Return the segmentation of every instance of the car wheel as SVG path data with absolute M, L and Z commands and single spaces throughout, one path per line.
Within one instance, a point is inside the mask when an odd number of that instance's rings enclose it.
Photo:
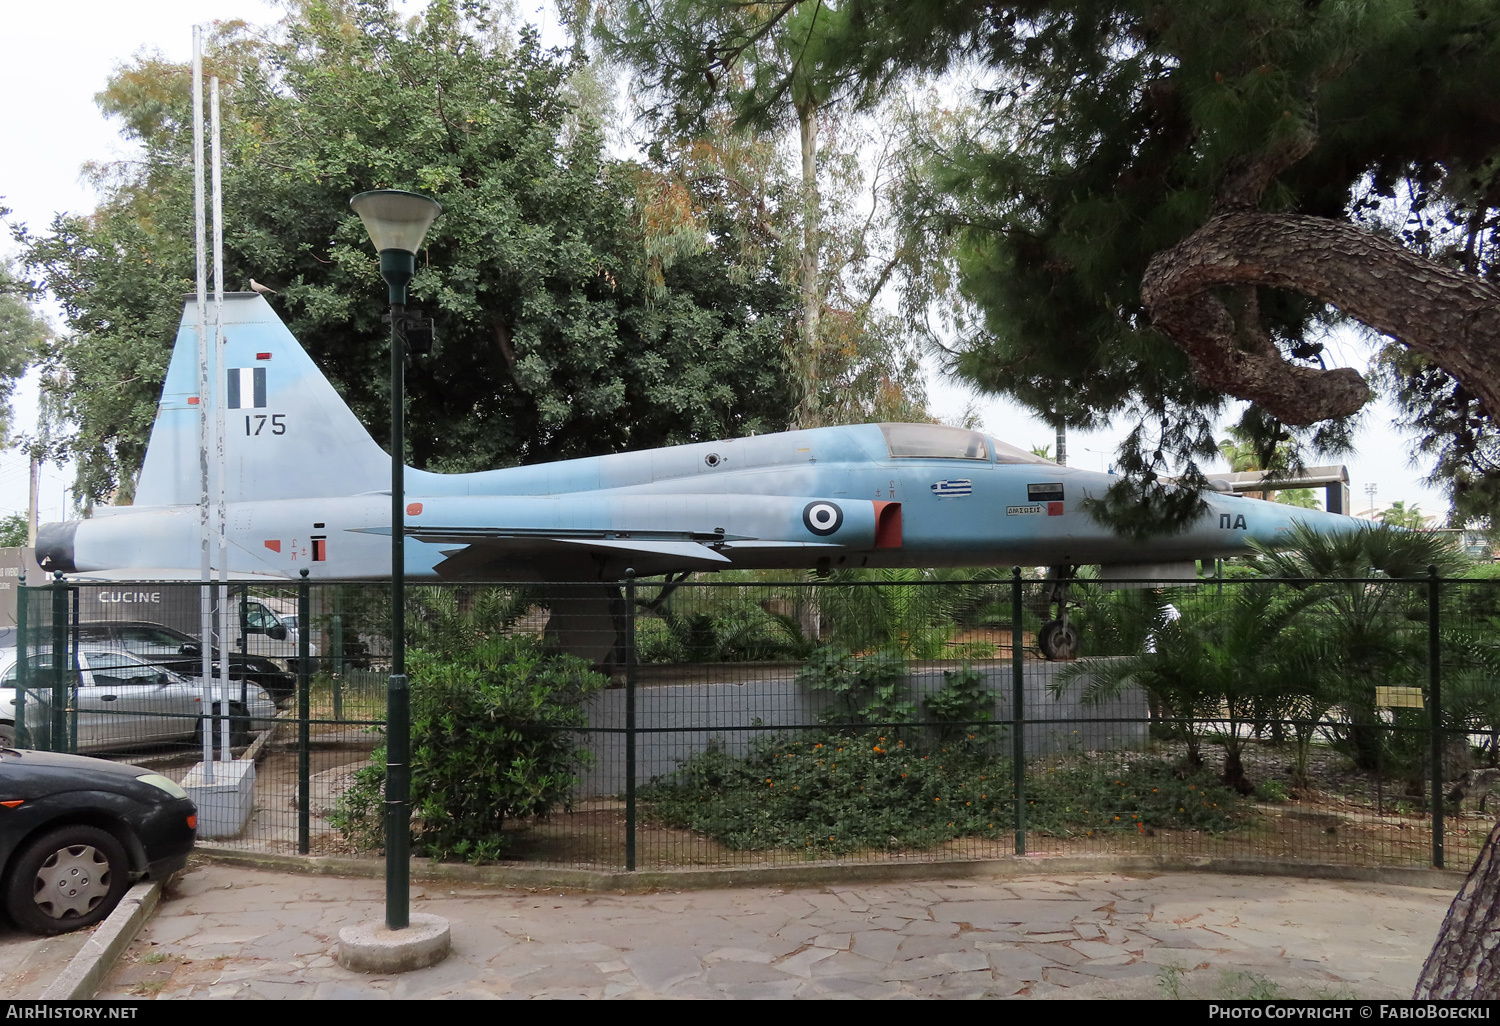
M 129 885 L 129 872 L 125 849 L 115 837 L 101 828 L 76 824 L 51 831 L 28 844 L 16 858 L 5 891 L 6 908 L 14 922 L 22 928 L 38 934 L 58 934 L 91 926 L 105 918 L 117 905 Z

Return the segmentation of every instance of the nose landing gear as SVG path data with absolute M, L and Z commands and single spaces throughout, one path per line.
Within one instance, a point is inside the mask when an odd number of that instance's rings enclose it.
M 1076 576 L 1077 566 L 1059 566 L 1050 568 L 1039 612 L 1044 616 L 1050 614 L 1055 605 L 1057 613 L 1055 618 L 1046 620 L 1037 633 L 1037 644 L 1044 658 L 1050 661 L 1070 661 L 1077 658 L 1079 651 L 1079 637 L 1076 627 L 1070 623 L 1068 615 L 1068 585 Z
M 1078 656 L 1078 636 L 1075 627 L 1065 619 L 1054 619 L 1044 623 L 1037 634 L 1038 645 L 1044 657 L 1050 661 L 1071 661 Z M 1066 609 L 1062 614 L 1066 617 Z

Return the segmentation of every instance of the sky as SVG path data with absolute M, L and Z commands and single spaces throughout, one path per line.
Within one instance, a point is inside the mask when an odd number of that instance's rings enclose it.
M 238 18 L 254 24 L 272 25 L 282 14 L 280 6 L 267 0 L 154 0 L 147 4 L 126 5 L 114 0 L 62 0 L 58 5 L 9 3 L 5 15 L 5 59 L 0 62 L 0 93 L 12 98 L 0 111 L 0 136 L 9 141 L 0 150 L 0 197 L 13 212 L 9 220 L 41 232 L 57 212 L 84 213 L 94 208 L 97 198 L 79 173 L 85 162 L 126 159 L 133 153 L 92 101 L 112 71 L 137 55 L 155 51 L 174 61 L 191 59 L 191 25 Z M 1394 428 L 1395 412 L 1382 402 L 1367 408 L 1356 438 L 1357 451 L 1342 460 L 1349 468 L 1354 509 L 1368 507 L 1367 486 L 1374 483 L 1377 507 L 1399 499 L 1428 513 L 1447 512 L 1442 492 L 1424 484 L 1425 469 L 1411 466 L 1411 441 Z M 972 403 L 988 433 L 1024 448 L 1053 442 L 1053 428 L 1003 399 L 976 396 L 930 367 L 928 387 L 931 412 L 940 419 L 958 423 Z M 1090 469 L 1108 469 L 1122 430 L 1068 434 L 1069 463 Z M 24 456 L 0 451 L 0 515 L 26 510 L 28 472 Z M 49 467 L 44 469 L 39 507 L 41 521 L 64 519 L 71 470 Z M 1350 333 L 1335 338 L 1333 352 L 1346 364 L 1363 369 L 1369 350 Z M 15 400 L 17 431 L 26 432 L 35 421 L 35 387 L 25 382 Z M 546 28 L 556 28 L 552 7 L 532 0 L 520 4 L 521 11 Z M 0 236 L 0 258 L 16 256 L 8 231 Z M 57 325 L 56 310 L 45 310 Z

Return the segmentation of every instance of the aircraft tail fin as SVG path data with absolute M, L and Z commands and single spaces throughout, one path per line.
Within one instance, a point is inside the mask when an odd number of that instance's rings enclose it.
M 262 296 L 255 293 L 226 293 L 222 319 L 226 358 L 208 402 L 223 401 L 225 417 L 226 498 L 229 502 L 339 496 L 379 490 L 389 485 L 390 457 L 373 439 Z M 198 363 L 195 307 L 190 300 L 184 310 L 135 496 L 135 505 L 197 505 L 200 496 Z M 211 308 L 208 332 L 213 332 Z

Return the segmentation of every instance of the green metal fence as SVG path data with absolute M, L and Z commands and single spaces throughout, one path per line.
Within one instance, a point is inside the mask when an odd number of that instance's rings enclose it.
M 843 861 L 966 860 L 1020 854 L 1212 856 L 1351 865 L 1467 866 L 1493 825 L 1489 786 L 1500 782 L 1500 585 L 1490 581 L 1424 579 L 1081 581 L 1071 589 L 1079 658 L 1049 662 L 1037 652 L 1037 636 L 1054 616 L 1048 581 L 1014 574 L 889 573 L 862 579 L 630 581 L 620 585 L 428 585 L 407 591 L 408 643 L 434 674 L 483 663 L 482 648 L 497 638 L 528 639 L 526 652 L 573 652 L 598 674 L 577 718 L 517 722 L 511 733 L 543 739 L 507 764 L 475 762 L 439 805 L 422 805 L 423 760 L 463 751 L 490 712 L 459 723 L 421 712 L 423 687 L 459 687 L 414 675 L 416 718 L 416 852 L 441 831 L 442 818 L 523 785 L 551 798 L 508 809 L 494 845 L 461 849 L 457 857 L 518 863 L 624 869 Z M 388 654 L 388 588 L 308 583 L 232 596 L 210 663 L 229 658 L 229 686 L 201 684 L 202 649 L 149 629 L 154 624 L 190 635 L 202 599 L 196 584 L 110 585 L 105 595 L 52 582 L 23 589 L 16 640 L 0 687 L 14 687 L 16 743 L 146 763 L 179 778 L 209 750 L 256 761 L 255 814 L 240 835 L 202 842 L 261 851 L 369 855 L 380 839 L 359 828 L 362 801 L 377 796 Z M 536 783 L 516 761 L 556 759 L 561 738 L 583 755 L 567 772 Z

